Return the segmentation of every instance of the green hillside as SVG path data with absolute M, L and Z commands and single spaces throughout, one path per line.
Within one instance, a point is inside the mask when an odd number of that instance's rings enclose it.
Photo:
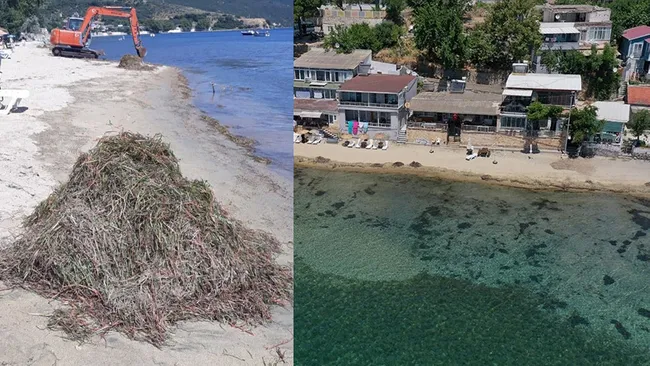
M 265 18 L 271 22 L 280 23 L 286 26 L 293 24 L 293 0 L 239 0 L 235 1 L 219 0 L 167 0 L 167 4 L 174 4 L 187 6 L 203 10 L 227 13 L 250 18 Z

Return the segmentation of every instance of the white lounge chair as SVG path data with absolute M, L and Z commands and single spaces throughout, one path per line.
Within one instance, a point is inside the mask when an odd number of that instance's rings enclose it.
M 388 140 L 386 140 L 385 142 L 384 140 L 384 145 L 382 149 L 383 150 L 387 150 L 388 146 Z
M 366 149 L 371 149 L 373 147 L 374 141 L 375 140 L 371 139 L 368 142 L 367 147 L 366 145 Z
M 23 99 L 29 97 L 29 91 L 25 90 L 20 90 L 0 89 L 0 98 L 2 98 L 2 102 L 1 102 L 3 109 L 0 110 L 0 114 L 8 115 L 12 110 L 18 106 Z
M 317 135 L 313 142 L 311 143 L 315 145 L 318 144 L 322 141 L 322 137 L 319 135 Z
M 374 141 L 371 148 L 374 150 L 376 150 L 378 148 L 379 140 L 374 140 Z
M 317 137 L 316 135 L 311 135 L 308 140 L 307 143 L 309 144 L 313 144 Z
M 301 138 L 300 134 L 298 134 L 294 132 L 294 143 L 299 143 L 301 142 Z
M 470 155 L 468 155 L 466 156 L 466 160 L 469 161 L 474 159 L 479 155 L 475 153 L 474 153 Z
M 355 148 L 360 148 L 361 146 L 362 140 L 360 137 L 357 141 L 357 142 L 355 146 Z
M 349 148 L 353 148 L 359 140 L 358 139 L 356 143 L 355 140 L 351 140 L 351 142 L 348 146 Z

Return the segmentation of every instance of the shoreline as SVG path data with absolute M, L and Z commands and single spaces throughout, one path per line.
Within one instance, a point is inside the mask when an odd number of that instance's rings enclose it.
M 428 163 L 418 159 L 422 155 L 414 154 L 410 151 L 400 154 L 400 158 L 411 155 L 409 159 L 386 161 L 385 157 L 374 155 L 383 159 L 377 159 L 355 158 L 356 151 L 352 151 L 344 156 L 337 154 L 327 154 L 328 151 L 321 151 L 323 155 L 309 154 L 294 150 L 294 168 L 303 168 L 334 171 L 376 174 L 410 175 L 424 178 L 516 188 L 544 192 L 609 193 L 625 195 L 646 199 L 650 198 L 650 173 L 646 184 L 633 184 L 622 182 L 609 182 L 588 177 L 581 180 L 569 170 L 558 170 L 568 172 L 557 176 L 565 175 L 565 179 L 554 177 L 526 176 L 525 172 L 502 174 L 484 171 L 455 169 Z M 393 144 L 389 149 L 417 150 L 418 146 L 397 146 Z M 459 149 L 455 151 L 449 150 L 450 155 L 464 156 L 464 151 Z M 385 152 L 369 151 L 370 154 L 381 154 Z M 522 160 L 529 157 L 516 156 Z M 437 149 L 435 154 L 444 149 Z M 472 162 L 462 162 L 470 165 Z M 547 155 L 546 159 L 553 160 Z M 413 167 L 411 162 L 416 163 Z M 557 161 L 561 161 L 558 156 Z
M 22 231 L 21 221 L 62 182 L 67 181 L 70 170 L 80 154 L 94 147 L 99 138 L 124 131 L 150 135 L 161 134 L 179 160 L 182 173 L 186 178 L 204 180 L 209 183 L 219 204 L 230 214 L 250 227 L 272 233 L 282 244 L 282 252 L 275 259 L 277 263 L 292 267 L 293 213 L 292 184 L 266 165 L 254 161 L 245 150 L 203 120 L 201 111 L 186 99 L 190 96 L 183 87 L 182 73 L 176 67 L 162 66 L 150 71 L 120 69 L 114 61 L 92 61 L 55 57 L 47 50 L 31 44 L 16 49 L 11 59 L 3 61 L 3 89 L 27 89 L 31 95 L 22 101 L 20 110 L 3 117 L 0 126 L 0 170 L 7 172 L 0 182 L 0 197 L 5 203 L 0 209 L 0 245 L 10 245 Z M 145 363 L 191 365 L 208 363 L 235 365 L 244 362 L 259 364 L 277 359 L 276 344 L 290 363 L 293 357 L 292 328 L 292 303 L 273 308 L 270 323 L 243 331 L 225 324 L 203 321 L 181 323 L 170 333 L 170 344 L 160 349 L 148 344 L 130 340 L 121 334 L 109 331 L 104 340 L 93 338 L 92 343 L 80 345 L 62 338 L 62 332 L 47 330 L 47 317 L 32 314 L 49 315 L 62 304 L 21 289 L 0 290 L 0 304 L 11 317 L 0 317 L 0 346 L 6 350 L 0 361 L 11 364 L 34 362 L 39 364 L 96 365 Z
M 188 79 L 183 68 L 163 64 L 145 63 L 156 68 L 165 68 L 175 70 L 178 74 L 178 79 L 180 88 L 180 92 L 183 99 L 191 103 L 194 108 L 201 113 L 201 119 L 238 146 L 246 150 L 248 155 L 253 161 L 267 165 L 271 165 L 275 162 L 272 159 L 256 154 L 256 147 L 260 142 L 249 137 L 232 133 L 231 127 L 223 124 L 217 119 L 209 115 L 209 113 L 199 108 L 193 101 L 195 91 L 191 87 Z M 118 65 L 120 61 L 109 60 L 105 59 L 100 61 Z M 140 72 L 147 71 L 156 71 L 154 70 L 136 70 Z

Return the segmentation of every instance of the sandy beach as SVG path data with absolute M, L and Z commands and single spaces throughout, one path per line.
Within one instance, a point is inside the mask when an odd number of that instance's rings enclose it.
M 512 150 L 493 151 L 490 158 L 477 158 L 471 161 L 465 161 L 465 150 L 455 147 L 433 146 L 434 153 L 430 153 L 431 146 L 390 144 L 387 150 L 372 150 L 343 147 L 339 144 L 322 143 L 317 145 L 303 144 L 294 144 L 295 162 L 296 166 L 354 171 L 364 171 L 391 174 L 413 174 L 445 179 L 479 182 L 535 189 L 615 192 L 640 195 L 650 195 L 650 162 L 597 157 L 589 159 L 569 159 L 559 153 L 540 153 L 531 155 Z M 420 163 L 420 167 L 408 166 L 413 162 Z M 403 163 L 401 167 L 394 166 L 395 161 Z
M 2 89 L 27 89 L 31 95 L 21 103 L 21 110 L 0 118 L 0 191 L 0 245 L 9 245 L 21 231 L 21 221 L 67 177 L 79 154 L 93 147 L 100 137 L 123 130 L 150 135 L 161 133 L 180 161 L 182 171 L 185 177 L 209 181 L 216 198 L 230 214 L 254 228 L 272 232 L 284 245 L 283 253 L 277 260 L 284 265 L 292 263 L 293 217 L 292 182 L 274 172 L 266 165 L 253 159 L 245 148 L 238 146 L 208 123 L 192 105 L 179 70 L 160 66 L 154 71 L 130 71 L 119 69 L 116 63 L 52 57 L 48 49 L 28 44 L 17 48 L 11 58 L 2 62 Z M 65 334 L 47 330 L 47 315 L 62 304 L 22 290 L 8 289 L 0 282 L 0 362 L 4 365 L 113 365 L 117 364 L 168 365 L 214 365 L 272 364 L 278 360 L 277 349 L 284 353 L 287 364 L 293 364 L 292 306 L 275 308 L 273 323 L 245 331 L 223 324 L 200 322 L 184 323 L 174 329 L 168 346 L 159 349 L 147 343 L 132 341 L 115 332 L 84 345 L 64 339 Z

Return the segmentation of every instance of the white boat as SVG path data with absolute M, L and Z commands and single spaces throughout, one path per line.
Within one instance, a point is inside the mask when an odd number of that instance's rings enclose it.
M 251 30 L 247 30 L 245 31 L 241 31 L 241 34 L 244 36 L 251 36 L 255 35 L 255 31 Z

